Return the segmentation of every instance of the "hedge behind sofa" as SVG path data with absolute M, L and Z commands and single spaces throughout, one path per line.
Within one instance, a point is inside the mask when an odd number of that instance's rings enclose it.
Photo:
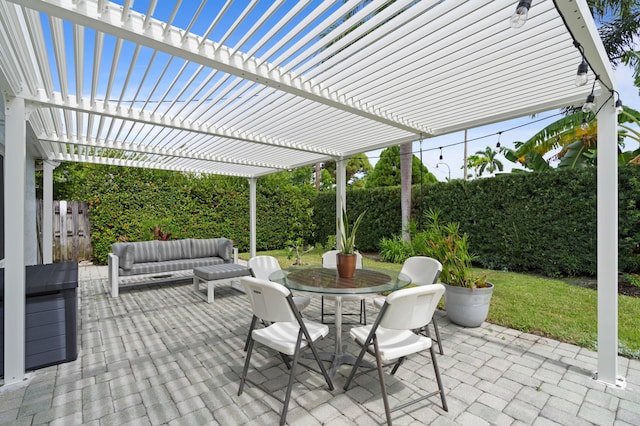
M 237 249 L 233 247 L 233 241 L 225 238 L 214 238 L 210 239 L 189 239 L 165 241 L 156 240 L 152 241 L 114 243 L 108 257 L 109 269 L 109 277 L 112 297 L 118 297 L 120 285 L 123 277 L 128 277 L 145 275 L 152 279 L 154 275 L 180 271 L 191 270 L 196 267 L 228 263 L 237 263 Z M 137 282 L 126 284 L 128 286 L 148 284 L 148 282 Z

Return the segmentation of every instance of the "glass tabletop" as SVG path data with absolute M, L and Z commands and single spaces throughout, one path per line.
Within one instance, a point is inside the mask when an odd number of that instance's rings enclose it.
M 272 281 L 280 283 L 291 289 L 307 292 L 329 294 L 358 294 L 377 293 L 397 290 L 407 286 L 411 281 L 410 277 L 395 271 L 371 268 L 356 269 L 354 277 L 350 278 L 339 277 L 335 268 L 309 267 L 311 268 L 297 268 L 286 271 L 282 270 L 273 272 L 268 278 Z

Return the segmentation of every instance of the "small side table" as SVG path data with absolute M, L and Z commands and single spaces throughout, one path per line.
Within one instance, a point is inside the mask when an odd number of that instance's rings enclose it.
M 228 263 L 194 268 L 193 273 L 193 290 L 196 295 L 208 303 L 214 303 L 214 285 L 244 276 L 251 276 L 251 271 L 245 266 L 233 263 Z M 207 287 L 205 292 L 200 290 L 200 283 L 205 283 Z

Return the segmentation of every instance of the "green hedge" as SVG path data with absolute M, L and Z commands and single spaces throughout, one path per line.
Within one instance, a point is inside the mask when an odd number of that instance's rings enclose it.
M 548 173 L 498 175 L 491 179 L 484 179 L 467 182 L 459 181 L 432 186 L 423 198 L 425 206 L 437 207 L 442 213 L 442 219 L 460 223 L 462 231 L 469 235 L 469 244 L 478 257 L 477 262 L 486 268 L 504 270 L 538 272 L 547 275 L 593 275 L 596 271 L 596 191 L 594 169 L 579 170 L 558 170 Z
M 478 254 L 477 263 L 491 269 L 534 272 L 549 275 L 595 275 L 596 268 L 596 169 L 588 168 L 579 170 L 556 170 L 546 173 L 507 174 L 465 182 L 460 180 L 414 187 L 412 215 L 420 229 L 422 214 L 430 208 L 439 209 L 444 220 L 460 222 L 462 232 L 468 233 L 471 250 Z M 104 264 L 112 243 L 119 240 L 148 240 L 153 238 L 153 228 L 158 226 L 172 238 L 205 238 L 223 236 L 233 239 L 241 251 L 249 250 L 249 185 L 247 179 L 215 176 L 196 176 L 164 171 L 96 165 L 79 165 L 67 163 L 56 170 L 56 199 L 89 200 L 95 260 Z M 287 172 L 260 178 L 257 182 L 257 250 L 281 249 L 291 240 L 301 237 L 307 242 L 325 244 L 330 236 L 335 235 L 335 191 L 316 193 L 311 185 L 293 186 L 291 174 Z M 367 210 L 355 243 L 360 251 L 377 252 L 381 239 L 401 233 L 400 187 L 347 190 L 347 204 L 350 217 L 355 218 L 362 211 Z M 621 271 L 636 272 L 640 271 L 640 167 L 627 166 L 619 169 L 619 267 Z
M 214 176 L 197 176 L 165 171 L 109 166 L 83 165 L 67 165 L 58 171 L 56 198 L 88 201 L 95 261 L 104 265 L 113 243 L 117 241 L 141 241 L 154 239 L 154 228 L 160 227 L 163 234 L 169 234 L 169 239 L 225 237 L 233 239 L 240 251 L 249 251 L 249 185 L 247 179 L 241 178 Z M 282 248 L 286 241 L 301 235 L 309 238 L 313 227 L 310 201 L 314 192 L 306 189 L 285 184 L 288 176 L 275 175 L 258 180 L 257 218 L 258 228 L 258 250 Z
M 418 187 L 414 185 L 412 216 L 421 230 L 422 215 L 430 209 L 440 210 L 443 220 L 459 222 L 462 231 L 467 233 L 472 251 L 478 255 L 476 262 L 482 266 L 491 269 L 540 273 L 548 276 L 595 275 L 597 271 L 596 255 L 597 249 L 596 233 L 597 227 L 596 168 L 568 170 L 559 169 L 544 173 L 503 174 L 493 178 L 468 181 L 457 180 Z M 358 234 L 357 245 L 361 251 L 378 251 L 380 239 L 400 233 L 400 187 L 347 191 L 347 207 L 352 217 L 368 209 Z M 640 167 L 626 166 L 619 169 L 619 267 L 621 271 L 638 272 L 640 265 Z M 317 243 L 325 241 L 328 235 L 335 233 L 335 192 L 318 194 L 314 204 Z

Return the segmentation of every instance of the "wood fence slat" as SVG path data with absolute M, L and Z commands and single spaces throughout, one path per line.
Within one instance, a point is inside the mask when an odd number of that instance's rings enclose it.
M 88 203 L 79 201 L 69 201 L 61 200 L 53 202 L 53 261 L 55 262 L 91 260 L 93 251 L 90 236 L 90 223 L 88 215 Z

